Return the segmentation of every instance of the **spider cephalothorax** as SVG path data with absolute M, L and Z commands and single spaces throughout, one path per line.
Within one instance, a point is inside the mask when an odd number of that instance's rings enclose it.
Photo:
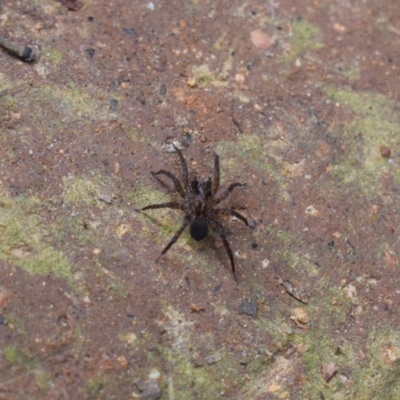
M 190 224 L 190 235 L 197 241 L 204 239 L 208 234 L 208 229 L 209 225 L 214 225 L 217 229 L 221 237 L 226 250 L 230 259 L 233 273 L 236 280 L 235 269 L 235 265 L 232 251 L 226 237 L 226 234 L 221 222 L 218 221 L 217 216 L 222 215 L 231 215 L 236 217 L 242 221 L 248 226 L 248 222 L 246 218 L 239 213 L 232 209 L 214 208 L 214 206 L 226 199 L 235 187 L 244 186 L 244 184 L 238 183 L 232 183 L 228 187 L 218 198 L 216 195 L 220 185 L 219 162 L 219 156 L 214 153 L 214 180 L 208 179 L 204 181 L 199 181 L 195 176 L 189 183 L 188 176 L 188 171 L 186 162 L 181 151 L 174 144 L 174 148 L 178 154 L 181 162 L 183 174 L 183 187 L 177 178 L 171 173 L 165 170 L 161 170 L 157 172 L 152 172 L 153 176 L 163 174 L 170 178 L 174 184 L 176 190 L 183 200 L 182 202 L 170 202 L 166 203 L 149 205 L 137 211 L 142 211 L 151 209 L 168 208 L 182 210 L 184 213 L 184 220 L 182 225 L 162 252 L 160 256 L 157 260 L 168 251 L 171 246 L 175 243 L 186 228 Z

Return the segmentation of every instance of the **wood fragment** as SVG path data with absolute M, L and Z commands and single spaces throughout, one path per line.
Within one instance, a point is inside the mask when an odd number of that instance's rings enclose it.
M 309 294 L 305 294 L 304 291 L 293 284 L 288 280 L 282 280 L 280 277 L 278 283 L 282 285 L 287 292 L 298 300 L 306 304 L 308 303 L 309 298 Z
M 216 353 L 209 356 L 202 358 L 195 359 L 192 361 L 192 365 L 195 367 L 199 367 L 199 366 L 212 364 L 220 360 L 221 360 L 222 357 L 220 353 Z

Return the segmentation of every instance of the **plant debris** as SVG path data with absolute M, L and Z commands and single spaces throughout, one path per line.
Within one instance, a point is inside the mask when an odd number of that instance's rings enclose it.
M 191 362 L 194 367 L 198 367 L 204 365 L 209 365 L 221 360 L 222 357 L 220 353 L 216 353 L 209 356 L 202 358 L 195 359 Z
M 334 375 L 337 371 L 337 368 L 333 362 L 331 362 L 327 364 L 323 364 L 321 367 L 321 371 L 323 378 L 325 382 L 329 382 Z
M 298 300 L 306 304 L 308 303 L 309 298 L 309 294 L 305 294 L 304 291 L 293 284 L 288 280 L 283 281 L 280 277 L 278 283 L 282 285 L 288 293 L 294 297 Z

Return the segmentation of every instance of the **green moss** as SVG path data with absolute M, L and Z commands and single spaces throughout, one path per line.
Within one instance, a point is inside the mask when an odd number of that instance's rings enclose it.
M 5 95 L 0 97 L 0 106 L 2 110 L 12 110 L 12 109 L 15 105 L 16 101 L 15 97 L 9 95 Z
M 133 141 L 135 142 L 139 142 L 141 137 L 141 134 L 137 128 L 128 128 L 127 130 L 129 138 Z
M 210 71 L 208 64 L 201 64 L 203 65 L 193 67 L 192 71 L 195 78 L 198 84 L 206 86 L 211 84 L 215 86 L 228 86 L 228 81 L 226 80 L 228 72 L 232 66 L 233 61 L 231 56 L 229 56 L 224 62 L 220 70 Z
M 37 383 L 38 387 L 42 390 L 47 390 L 49 387 L 49 382 L 50 382 L 52 377 L 50 373 L 43 372 L 39 371 L 36 375 Z
M 37 274 L 44 274 L 49 272 L 53 272 L 62 277 L 67 278 L 70 282 L 73 281 L 73 274 L 71 266 L 63 253 L 53 248 L 50 243 L 52 236 L 52 226 L 46 226 L 37 215 L 37 208 L 41 199 L 34 197 L 29 197 L 21 196 L 14 198 L 9 197 L 0 191 L 0 203 L 2 204 L 0 218 L 0 231 L 2 234 L 2 240 L 0 243 L 0 258 L 7 260 L 21 267 L 30 273 Z
M 47 61 L 55 65 L 59 64 L 62 60 L 63 56 L 63 54 L 60 50 L 52 48 L 46 47 L 45 46 L 42 50 L 42 55 L 45 59 Z
M 356 115 L 349 121 L 332 129 L 332 135 L 340 138 L 346 145 L 344 157 L 338 161 L 331 170 L 332 174 L 336 176 L 345 183 L 355 183 L 366 192 L 375 195 L 383 190 L 381 182 L 382 173 L 391 174 L 400 185 L 400 169 L 395 163 L 391 163 L 380 154 L 380 146 L 384 144 L 389 147 L 396 148 L 400 129 L 400 114 L 393 112 L 392 101 L 383 95 L 372 93 L 357 93 L 349 89 L 338 89 L 331 86 L 327 86 L 322 89 L 329 97 L 352 110 Z
M 59 113 L 63 114 L 68 113 L 76 119 L 76 117 L 91 116 L 97 116 L 100 108 L 103 107 L 105 113 L 107 106 L 105 101 L 101 103 L 81 88 L 74 83 L 70 83 L 69 85 L 61 87 L 42 86 L 31 90 L 32 96 L 32 102 L 31 106 L 43 107 L 44 104 L 56 109 Z M 41 112 L 38 108 L 38 112 L 33 114 L 41 118 Z
M 228 32 L 225 30 L 218 38 L 213 45 L 212 48 L 216 50 L 220 50 L 226 47 L 227 43 L 226 37 Z
M 343 62 L 338 68 L 339 72 L 344 76 L 345 76 L 351 80 L 355 80 L 360 78 L 360 72 L 359 63 L 358 59 L 351 59 L 353 60 L 347 62 Z
M 8 79 L 8 77 L 2 73 L 0 73 L 0 91 L 3 91 L 9 88 L 11 84 L 12 84 L 10 79 Z
M 86 386 L 87 394 L 89 399 L 99 399 L 103 391 L 107 385 L 107 380 L 104 375 L 100 375 L 96 378 L 90 379 L 87 384 Z
M 301 18 L 299 18 L 292 22 L 292 36 L 290 37 L 290 41 L 291 47 L 289 53 L 284 56 L 277 61 L 289 61 L 294 59 L 302 53 L 309 49 L 319 49 L 325 46 L 319 40 L 321 36 L 320 29 L 316 26 L 312 24 Z
M 18 349 L 15 347 L 10 345 L 5 348 L 4 353 L 5 358 L 10 364 L 28 369 L 33 369 L 38 367 L 39 363 L 31 356 L 27 353 Z
M 20 334 L 23 335 L 26 333 L 25 325 L 23 320 L 19 317 L 13 314 L 5 314 L 4 316 L 8 321 L 8 327 L 13 330 L 14 330 Z
M 207 85 L 213 82 L 217 79 L 217 73 L 215 72 L 211 72 L 209 68 L 208 64 L 201 64 L 203 65 L 193 67 L 193 73 L 198 83 L 202 85 Z
M 222 159 L 221 178 L 223 181 L 225 177 L 225 171 L 229 171 L 230 176 L 233 171 L 237 170 L 238 166 L 243 169 L 246 164 L 249 164 L 261 172 L 270 176 L 275 180 L 281 192 L 282 197 L 286 200 L 289 198 L 286 187 L 288 187 L 283 178 L 283 174 L 269 162 L 269 158 L 275 159 L 278 163 L 282 161 L 279 155 L 279 143 L 269 140 L 265 137 L 257 135 L 250 135 L 244 134 L 239 136 L 237 141 L 223 141 L 218 143 L 216 150 Z M 228 158 L 228 150 L 233 152 L 236 157 Z M 244 171 L 237 171 L 240 173 Z
M 82 176 L 70 176 L 68 177 L 63 177 L 64 192 L 63 195 L 65 202 L 70 203 L 76 204 L 78 203 L 95 204 L 97 200 L 100 190 L 99 180 L 98 182 L 99 177 L 92 177 L 90 178 Z
M 223 349 L 216 349 L 213 343 L 213 338 L 212 334 L 207 334 L 203 337 L 197 331 L 193 329 L 192 324 L 186 320 L 184 315 L 169 307 L 165 313 L 168 317 L 168 322 L 163 326 L 166 330 L 172 343 L 167 347 L 162 348 L 162 354 L 167 359 L 170 366 L 170 377 L 166 391 L 167 398 L 176 400 L 193 399 L 193 392 L 201 393 L 202 398 L 213 399 L 220 398 L 225 389 L 224 379 L 229 379 L 229 381 L 242 381 L 241 371 L 238 368 L 237 360 L 232 360 L 228 357 Z M 192 355 L 189 349 L 196 346 L 199 343 L 207 343 L 207 347 L 211 354 L 220 353 L 222 358 L 215 364 L 198 367 L 194 367 L 192 360 Z
M 389 328 L 384 329 L 380 328 L 372 328 L 368 341 L 365 346 L 369 352 L 363 360 L 354 365 L 353 378 L 358 384 L 353 391 L 355 399 L 395 399 L 400 398 L 400 333 Z

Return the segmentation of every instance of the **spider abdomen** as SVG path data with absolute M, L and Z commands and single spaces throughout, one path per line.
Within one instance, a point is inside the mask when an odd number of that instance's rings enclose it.
M 197 216 L 193 221 L 190 226 L 190 233 L 193 238 L 197 241 L 199 241 L 205 238 L 208 234 L 208 221 L 205 217 L 201 216 Z

